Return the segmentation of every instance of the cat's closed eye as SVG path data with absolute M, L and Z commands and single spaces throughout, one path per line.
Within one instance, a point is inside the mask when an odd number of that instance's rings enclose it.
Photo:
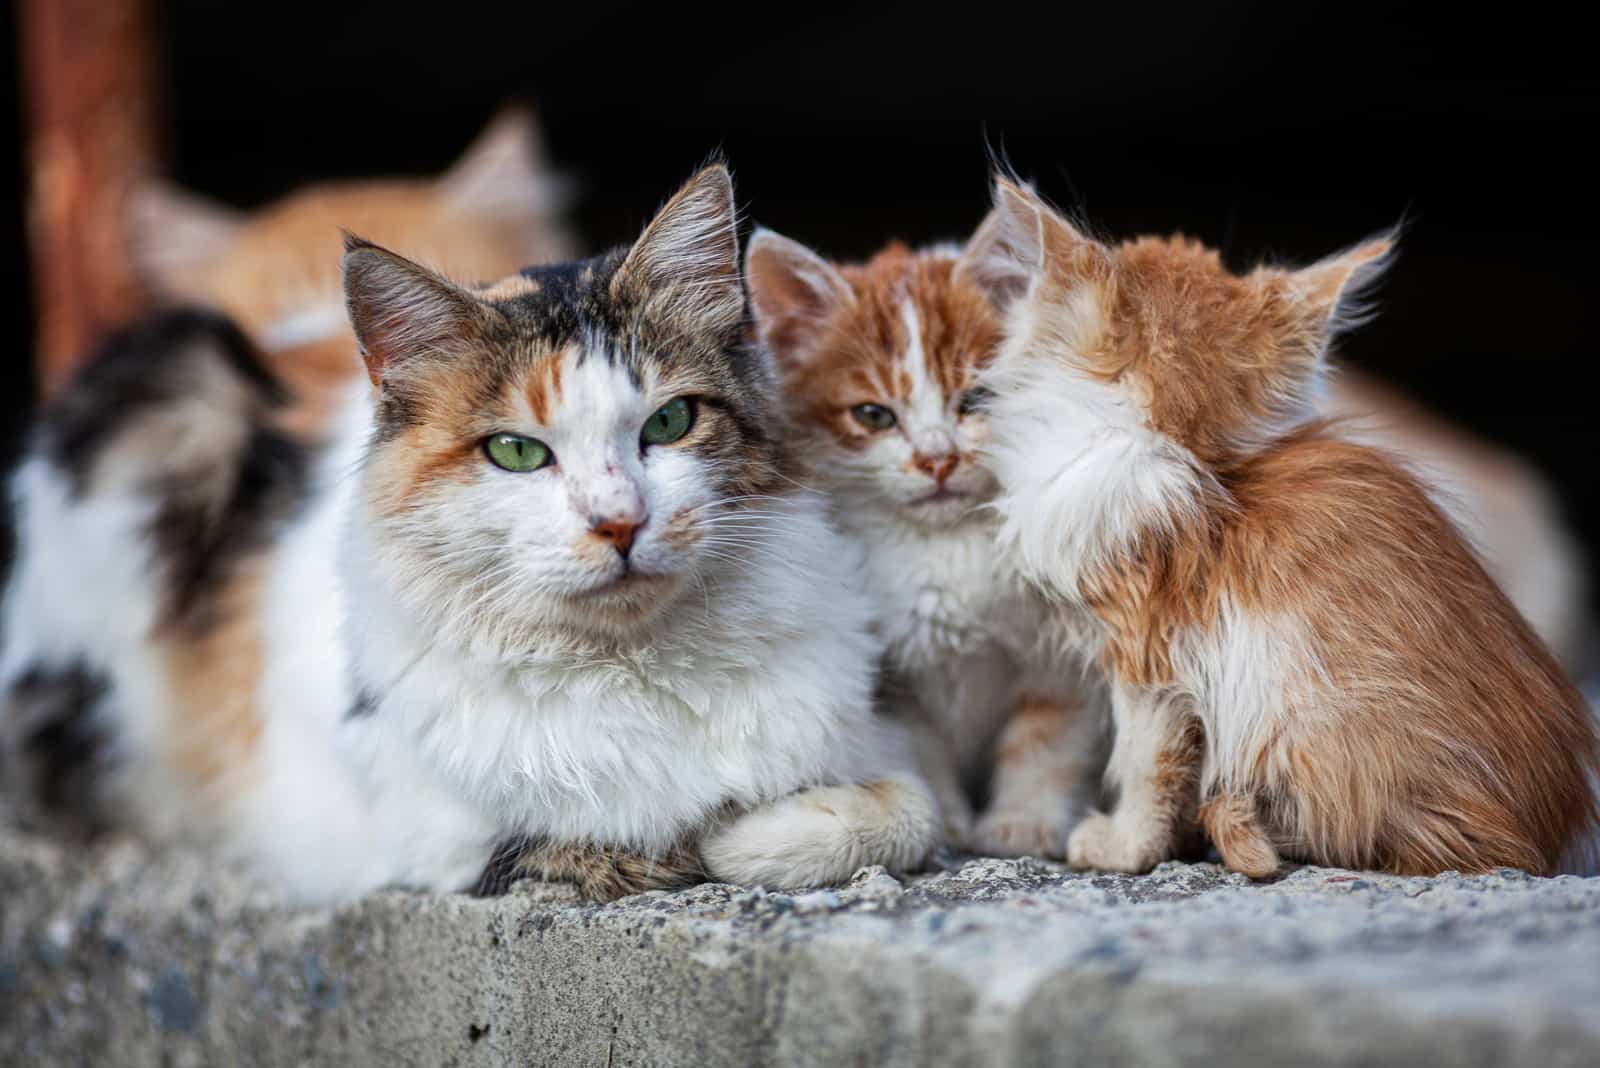
M 965 416 L 986 406 L 993 398 L 993 391 L 983 386 L 976 386 L 963 393 L 958 402 L 958 415 Z

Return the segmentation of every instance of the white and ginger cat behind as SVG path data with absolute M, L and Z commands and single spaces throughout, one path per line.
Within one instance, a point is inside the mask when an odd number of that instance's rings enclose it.
M 340 898 L 391 882 L 435 889 L 498 888 L 521 873 L 573 880 L 597 898 L 710 876 L 794 886 L 841 880 L 863 864 L 914 865 L 937 840 L 935 803 L 871 703 L 878 654 L 854 550 L 829 527 L 822 498 L 797 487 L 767 355 L 747 343 L 731 184 L 718 166 L 687 183 L 630 250 L 517 274 L 475 291 L 354 238 L 344 261 L 349 310 L 371 375 L 349 391 L 327 448 L 317 453 L 272 426 L 273 385 L 228 323 L 193 312 L 169 312 L 114 342 L 46 412 L 12 488 L 18 503 L 18 557 L 4 602 L 6 728 L 22 756 L 78 775 L 75 796 L 155 833 L 214 841 L 302 899 Z
M 1029 192 L 1000 180 L 979 274 L 1000 299 L 1013 298 L 1004 344 L 989 372 L 993 464 L 1001 484 L 1002 543 L 1014 565 L 1056 601 L 1054 625 L 1063 642 L 1099 659 L 1111 683 L 1115 739 L 1107 778 L 1119 793 L 1113 812 L 1087 817 L 1072 834 L 1068 857 L 1080 866 L 1139 871 L 1171 856 L 1179 839 L 1198 819 L 1230 867 L 1256 877 L 1273 872 L 1281 855 L 1323 864 L 1414 874 L 1511 866 L 1542 874 L 1584 863 L 1597 812 L 1593 789 L 1600 752 L 1591 715 L 1570 681 L 1420 483 L 1392 458 L 1312 418 L 1307 405 L 1336 332 L 1361 314 L 1360 297 L 1391 254 L 1391 240 L 1375 241 L 1302 270 L 1261 268 L 1237 277 L 1196 242 L 1146 238 L 1111 247 L 1090 238 Z
M 360 376 L 361 364 L 344 306 L 340 268 L 342 231 L 354 232 L 456 279 L 496 279 L 528 265 L 569 260 L 579 251 L 563 215 L 567 183 L 550 169 L 533 112 L 515 106 L 500 113 L 449 169 L 438 177 L 354 179 L 311 184 L 251 212 L 239 211 L 158 180 L 137 188 L 129 204 L 133 260 L 152 295 L 164 301 L 193 303 L 220 309 L 240 324 L 293 395 L 279 417 L 298 430 L 316 432 L 332 412 L 340 385 Z
M 1083 671 L 1062 663 L 1041 645 L 1042 607 L 1038 596 L 1010 577 L 994 550 L 999 518 L 990 506 L 997 484 L 978 458 L 990 435 L 978 377 L 999 344 L 1001 320 L 958 246 L 915 251 L 893 244 L 864 264 L 835 266 L 796 242 L 766 230 L 756 232 L 747 251 L 746 272 L 758 333 L 777 361 L 791 413 L 807 443 L 808 477 L 830 492 L 838 524 L 866 553 L 868 586 L 879 606 L 887 649 L 881 695 L 886 711 L 912 728 L 924 769 L 938 796 L 948 838 L 983 854 L 1065 856 L 1068 832 L 1092 801 L 1104 720 L 1097 685 Z M 987 793 L 986 808 L 974 821 L 968 789 Z

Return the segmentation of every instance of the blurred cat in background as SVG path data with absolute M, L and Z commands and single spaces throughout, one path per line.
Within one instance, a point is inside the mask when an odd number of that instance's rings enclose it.
M 525 107 L 509 107 L 496 117 L 450 169 L 436 178 L 376 178 L 314 183 L 250 213 L 231 209 L 162 181 L 137 189 L 130 201 L 134 264 L 157 300 L 205 305 L 227 313 L 267 357 L 271 370 L 290 388 L 291 400 L 278 417 L 308 433 L 320 427 L 329 415 L 339 386 L 360 374 L 360 362 L 344 308 L 340 271 L 341 232 L 356 232 L 412 258 L 435 265 L 451 277 L 485 280 L 502 277 L 526 265 L 570 260 L 579 246 L 564 217 L 568 183 L 550 169 L 534 114 Z
M 1040 607 L 995 558 L 995 480 L 978 459 L 993 434 L 979 377 L 995 353 L 1002 328 L 984 263 L 970 251 L 983 246 L 996 220 L 992 215 L 967 247 L 943 246 L 917 251 L 893 243 L 864 264 L 835 264 L 775 232 L 757 231 L 748 247 L 746 272 L 759 334 L 777 358 L 793 416 L 811 443 L 812 477 L 831 492 L 839 524 L 863 545 L 888 647 L 883 695 L 887 706 L 914 726 L 951 838 L 978 853 L 1065 855 L 1067 834 L 1091 797 L 1088 772 L 1102 763 L 1103 694 L 1078 667 L 1039 649 Z M 1556 653 L 1574 667 L 1588 640 L 1584 561 L 1544 479 L 1523 462 L 1440 421 L 1412 402 L 1361 375 L 1349 372 L 1335 379 L 1321 403 L 1326 414 L 1350 416 L 1362 436 L 1395 448 L 1441 488 L 1440 501 L 1479 547 L 1491 572 Z M 975 818 L 967 795 L 974 790 L 987 794 L 985 812 Z

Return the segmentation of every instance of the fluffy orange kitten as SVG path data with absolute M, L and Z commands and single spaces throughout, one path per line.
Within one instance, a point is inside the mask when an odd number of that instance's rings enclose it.
M 511 107 L 495 119 L 449 170 L 437 178 L 382 178 L 313 184 L 247 214 L 162 183 L 152 183 L 133 197 L 134 257 L 143 278 L 157 297 L 218 308 L 243 327 L 297 399 L 286 419 L 300 430 L 321 429 L 340 385 L 361 373 L 355 340 L 345 316 L 340 268 L 343 231 L 358 232 L 409 257 L 436 265 L 454 278 L 497 279 L 524 266 L 570 259 L 577 246 L 562 218 L 562 183 L 548 168 L 538 128 L 530 111 Z
M 1116 737 L 1107 779 L 1120 793 L 1112 813 L 1091 815 L 1071 835 L 1069 859 L 1087 867 L 1141 871 L 1172 855 L 1179 835 L 1198 817 L 1230 867 L 1256 877 L 1274 871 L 1280 854 L 1313 862 L 1410 874 L 1510 866 L 1544 874 L 1578 862 L 1595 824 L 1594 784 L 1600 757 L 1593 721 L 1579 694 L 1417 479 L 1385 454 L 1309 417 L 1308 404 L 1334 334 L 1360 314 L 1359 296 L 1387 262 L 1393 243 L 1381 239 L 1299 271 L 1263 268 L 1236 277 L 1197 242 L 1145 238 L 1112 247 L 1091 239 L 1027 191 L 1001 180 L 980 260 L 982 280 L 1011 305 L 1006 340 L 987 379 L 996 393 L 990 414 L 1005 549 L 1015 567 L 1051 594 L 1060 640 L 1098 658 L 1110 680 Z

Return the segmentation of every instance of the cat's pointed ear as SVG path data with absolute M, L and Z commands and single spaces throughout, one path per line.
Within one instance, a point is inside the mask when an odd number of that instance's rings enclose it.
M 461 205 L 498 211 L 551 215 L 563 209 L 567 198 L 566 182 L 551 172 L 541 133 L 533 110 L 525 105 L 511 105 L 502 110 L 440 180 L 438 187 L 446 197 Z
M 745 271 L 758 337 L 781 366 L 797 366 L 811 355 L 831 319 L 841 309 L 854 303 L 856 297 L 848 282 L 834 266 L 802 244 L 769 230 L 759 228 L 752 236 L 746 252 Z
M 1371 296 L 1374 288 L 1393 261 L 1398 245 L 1398 228 L 1375 236 L 1358 245 L 1288 274 L 1284 284 L 1292 300 L 1316 335 L 1319 345 L 1324 345 L 1340 333 L 1366 321 L 1372 314 Z
M 1029 187 L 998 175 L 993 186 L 994 207 L 963 251 L 960 267 L 991 296 L 997 306 L 1003 307 L 1026 291 L 1033 278 L 1043 274 L 1072 275 L 1106 262 L 1109 252 L 1049 205 Z
M 744 306 L 738 259 L 737 218 L 730 175 L 725 166 L 715 163 L 696 174 L 665 204 L 627 254 L 612 281 L 613 294 L 628 293 L 650 305 L 656 314 L 693 319 L 713 329 L 727 329 L 742 322 Z
M 469 292 L 424 267 L 347 232 L 343 262 L 344 291 L 348 313 L 373 385 L 379 386 L 396 377 L 449 358 L 468 348 L 487 326 L 491 311 Z
M 244 215 L 236 210 L 184 190 L 166 181 L 152 180 L 135 185 L 128 193 L 126 223 L 133 263 L 142 280 L 160 295 L 193 299 L 207 295 L 207 275 L 230 249 L 244 226 Z
M 985 218 L 964 247 L 957 263 L 956 271 L 985 292 L 994 306 L 1002 311 L 1026 292 L 1035 272 L 1037 255 L 1028 246 L 1012 215 L 996 207 Z

